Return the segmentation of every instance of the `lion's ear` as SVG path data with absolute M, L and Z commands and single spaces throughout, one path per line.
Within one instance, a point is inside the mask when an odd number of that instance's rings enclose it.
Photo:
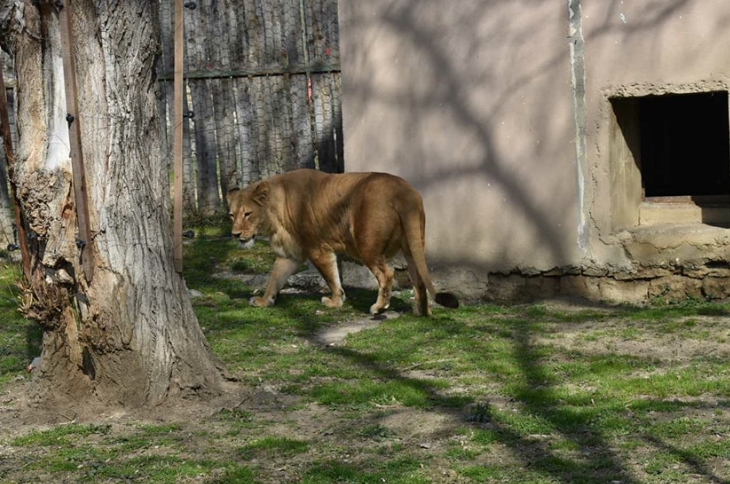
M 240 187 L 232 187 L 227 191 L 226 195 L 226 199 L 229 206 L 231 205 L 231 202 L 233 197 L 235 193 L 240 191 Z
M 269 184 L 265 181 L 261 181 L 263 182 L 259 182 L 254 190 L 252 198 L 258 205 L 264 206 L 268 203 L 269 197 Z

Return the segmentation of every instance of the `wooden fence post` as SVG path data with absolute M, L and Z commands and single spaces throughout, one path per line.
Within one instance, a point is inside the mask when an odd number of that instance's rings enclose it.
M 55 2 L 58 9 L 64 74 L 64 79 L 69 130 L 70 151 L 72 167 L 72 176 L 78 227 L 78 237 L 76 242 L 80 253 L 81 261 L 85 277 L 88 284 L 92 281 L 94 266 L 92 245 L 93 241 L 89 221 L 88 195 L 86 186 L 85 173 L 81 141 L 80 115 L 78 107 L 75 61 L 73 53 L 74 41 L 71 25 L 71 0 L 65 0 L 65 2 Z

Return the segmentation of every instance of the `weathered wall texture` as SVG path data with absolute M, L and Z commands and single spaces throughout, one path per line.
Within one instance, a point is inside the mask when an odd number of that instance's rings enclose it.
M 638 302 L 664 295 L 722 297 L 717 276 L 730 276 L 726 262 L 728 236 L 726 229 L 700 224 L 638 226 L 638 205 L 641 201 L 641 179 L 622 138 L 609 97 L 728 90 L 729 57 L 723 46 L 730 45 L 730 4 L 725 0 L 508 0 L 447 2 L 435 0 L 339 0 L 343 89 L 345 165 L 347 171 L 383 170 L 401 175 L 420 189 L 426 203 L 428 256 L 440 285 L 456 285 L 466 296 L 492 298 L 553 295 L 563 293 Z
M 629 299 L 641 300 L 667 293 L 676 297 L 687 295 L 698 297 L 727 297 L 728 257 L 728 230 L 696 221 L 680 224 L 679 206 L 667 213 L 664 225 L 638 227 L 636 206 L 642 202 L 629 192 L 641 185 L 636 164 L 622 159 L 614 151 L 622 149 L 616 141 L 616 118 L 608 98 L 720 91 L 727 92 L 729 87 L 730 59 L 722 46 L 730 42 L 730 4 L 722 0 L 683 0 L 632 2 L 584 0 L 582 22 L 585 41 L 586 77 L 588 191 L 587 204 L 592 222 L 592 258 L 620 280 L 638 281 L 632 288 L 640 288 Z M 629 214 L 616 197 L 617 193 L 629 196 Z M 697 152 L 700 157 L 704 147 L 698 145 Z

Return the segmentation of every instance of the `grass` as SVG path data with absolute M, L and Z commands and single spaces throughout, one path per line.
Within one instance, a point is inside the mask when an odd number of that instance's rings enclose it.
M 0 392 L 11 380 L 24 377 L 24 371 L 33 358 L 40 354 L 41 332 L 39 326 L 23 318 L 18 310 L 18 292 L 15 284 L 20 275 L 21 271 L 18 265 L 10 263 L 0 265 Z
M 263 243 L 247 254 L 217 232 L 203 231 L 185 247 L 185 275 L 188 286 L 201 294 L 193 300 L 200 323 L 216 355 L 252 390 L 251 400 L 198 420 L 172 423 L 103 421 L 35 429 L 10 437 L 0 436 L 0 481 L 114 482 L 307 483 L 581 483 L 604 482 L 641 483 L 728 482 L 730 478 L 730 351 L 729 304 L 690 301 L 647 307 L 569 307 L 545 304 L 511 306 L 479 305 L 453 310 L 435 308 L 432 319 L 411 317 L 406 292 L 392 304 L 402 315 L 350 336 L 341 344 L 325 348 L 317 342 L 316 333 L 333 325 L 363 318 L 375 295 L 373 291 L 348 291 L 348 303 L 340 310 L 324 309 L 313 294 L 282 294 L 272 309 L 250 308 L 246 302 L 253 289 L 233 279 L 212 277 L 216 273 L 266 273 L 273 258 Z M 14 384 L 37 351 L 40 332 L 16 313 L 13 283 L 18 270 L 7 264 L 0 272 L 0 391 Z

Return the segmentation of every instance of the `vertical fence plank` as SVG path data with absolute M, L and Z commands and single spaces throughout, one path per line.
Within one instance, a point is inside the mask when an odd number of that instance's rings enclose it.
M 271 154 L 269 150 L 269 123 L 270 115 L 268 109 L 269 105 L 267 101 L 268 95 L 266 91 L 268 84 L 265 77 L 256 77 L 252 79 L 252 90 L 256 121 L 254 126 L 256 134 L 255 147 L 255 153 L 256 159 L 253 161 L 259 166 L 259 172 L 263 178 L 268 177 L 275 173 L 275 170 L 271 170 L 270 165 Z
M 291 105 L 294 128 L 296 164 L 298 168 L 314 168 L 312 137 L 311 117 L 309 111 L 308 99 L 307 76 L 303 75 L 292 75 L 290 82 L 290 91 L 289 100 Z
M 191 79 L 189 82 L 194 114 L 194 134 L 196 153 L 198 210 L 204 215 L 209 215 L 216 211 L 220 201 L 218 193 L 217 168 L 217 154 L 215 134 L 214 110 L 212 104 L 212 94 L 209 80 L 201 79 Z
M 264 25 L 262 0 L 243 0 L 246 6 L 247 20 L 247 28 L 249 44 L 249 51 L 248 66 L 251 68 L 258 68 L 262 69 L 266 67 L 264 62 L 265 42 Z
M 234 100 L 237 124 L 236 125 L 236 130 L 238 141 L 239 164 L 238 168 L 240 175 L 238 182 L 239 186 L 247 185 L 256 179 L 253 171 L 253 159 L 251 149 L 251 133 L 252 113 L 247 78 L 240 78 L 233 81 L 235 99 Z
M 219 171 L 220 184 L 222 193 L 226 193 L 228 189 L 236 184 L 237 174 L 235 146 L 232 139 L 233 124 L 234 118 L 233 111 L 231 106 L 233 102 L 232 89 L 232 83 L 229 79 L 225 78 L 223 79 L 217 79 L 213 81 L 214 96 L 216 136 L 218 149 Z
M 198 212 L 196 192 L 197 183 L 195 174 L 194 159 L 192 151 L 192 146 L 193 138 L 191 135 L 191 121 L 188 116 L 183 116 L 182 122 L 183 126 L 183 170 L 183 187 L 182 191 L 183 201 L 183 214 L 190 214 Z M 187 83 L 183 82 L 183 102 L 182 113 L 190 113 L 189 88 L 188 90 Z

